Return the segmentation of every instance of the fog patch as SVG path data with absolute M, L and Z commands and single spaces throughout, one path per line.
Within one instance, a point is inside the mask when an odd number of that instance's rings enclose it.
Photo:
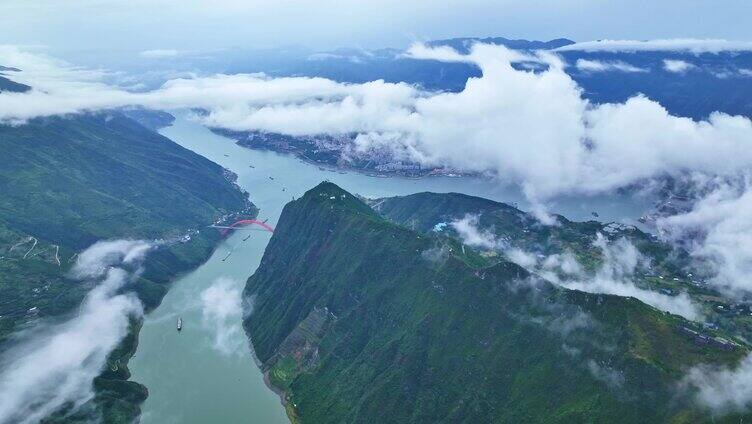
M 696 68 L 696 65 L 695 65 L 683 60 L 675 60 L 663 59 L 663 69 L 667 71 L 672 73 L 683 74 L 687 72 Z
M 703 365 L 692 368 L 682 382 L 681 387 L 696 389 L 696 398 L 704 406 L 716 412 L 725 413 L 734 411 L 741 412 L 747 411 L 752 404 L 752 354 L 744 358 L 739 364 L 732 368 Z
M 580 42 L 557 48 L 557 51 L 615 52 L 661 51 L 668 52 L 686 52 L 695 54 L 710 53 L 752 51 L 752 42 L 740 41 L 731 41 L 723 39 L 706 39 L 677 38 L 673 39 L 635 40 L 612 40 L 608 39 L 593 41 Z
M 648 260 L 627 240 L 623 238 L 610 242 L 599 232 L 593 245 L 602 251 L 602 263 L 594 273 L 587 273 L 570 252 L 543 257 L 526 252 L 511 250 L 507 251 L 507 257 L 520 265 L 538 273 L 542 277 L 553 283 L 569 289 L 592 293 L 607 294 L 625 297 L 633 297 L 657 309 L 679 315 L 691 320 L 699 320 L 702 316 L 699 309 L 685 292 L 671 296 L 638 287 L 633 280 L 635 272 L 638 268 L 648 265 Z
M 239 354 L 247 343 L 241 327 L 241 321 L 243 317 L 242 297 L 240 285 L 230 278 L 220 277 L 212 285 L 203 291 L 200 296 L 202 308 L 203 325 L 211 329 L 214 334 L 213 348 L 225 355 Z
M 431 263 L 439 266 L 444 264 L 450 253 L 450 246 L 443 244 L 432 247 L 421 252 L 421 257 L 425 260 Z
M 507 259 L 525 268 L 532 268 L 536 267 L 538 262 L 538 258 L 533 254 L 522 250 L 517 248 L 509 248 L 505 252 Z
M 595 322 L 590 315 L 578 309 L 575 313 L 568 316 L 563 315 L 555 318 L 549 324 L 550 329 L 560 334 L 565 338 L 567 338 L 573 333 L 580 330 L 593 330 L 596 326 Z
M 600 364 L 594 360 L 592 359 L 587 361 L 587 368 L 595 378 L 603 382 L 612 389 L 617 389 L 624 385 L 625 379 L 623 373 L 604 364 Z
M 637 67 L 622 61 L 602 61 L 596 60 L 578 59 L 575 64 L 575 66 L 578 70 L 591 73 L 598 72 L 604 72 L 613 71 L 629 73 L 639 73 L 648 72 L 647 69 Z
M 78 255 L 75 263 L 71 270 L 71 274 L 77 279 L 97 278 L 102 276 L 113 266 L 117 264 L 120 266 L 132 266 L 140 263 L 148 251 L 156 246 L 152 243 L 141 240 L 122 240 L 109 240 L 97 242 Z
M 671 296 L 638 287 L 634 283 L 632 279 L 638 267 L 647 265 L 647 259 L 624 237 L 610 243 L 603 235 L 599 233 L 594 245 L 600 249 L 603 257 L 601 265 L 593 276 L 562 281 L 561 283 L 564 287 L 595 293 L 602 293 L 635 298 L 658 309 L 682 316 L 690 320 L 699 320 L 702 315 L 686 293 L 682 293 L 676 296 Z
M 711 276 L 709 280 L 712 284 L 731 297 L 752 293 L 752 281 L 749 277 L 752 273 L 752 178 L 746 176 L 739 182 L 722 182 L 697 202 L 691 211 L 662 219 L 657 222 L 658 228 L 673 242 L 686 244 L 692 256 L 701 261 L 703 268 L 708 269 Z
M 492 250 L 498 249 L 506 244 L 497 238 L 490 230 L 483 230 L 478 227 L 479 221 L 479 215 L 467 214 L 462 218 L 451 222 L 450 225 L 457 233 L 463 244 L 473 247 L 477 247 Z
M 72 406 L 74 410 L 93 397 L 92 381 L 102 370 L 110 353 L 127 334 L 131 317 L 140 317 L 143 312 L 142 305 L 134 293 L 121 293 L 121 289 L 135 278 L 136 274 L 125 270 L 123 266 L 137 269 L 150 247 L 148 242 L 119 240 L 94 244 L 79 255 L 72 271 L 73 275 L 97 284 L 86 296 L 76 315 L 63 323 L 41 327 L 20 336 L 19 343 L 4 353 L 0 359 L 0 423 L 35 423 L 64 406 Z

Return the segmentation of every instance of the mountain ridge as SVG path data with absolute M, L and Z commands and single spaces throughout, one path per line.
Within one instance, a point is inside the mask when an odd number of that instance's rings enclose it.
M 253 299 L 253 314 L 243 322 L 272 385 L 283 391 L 295 419 L 301 422 L 370 422 L 377 417 L 384 422 L 493 422 L 516 421 L 553 422 L 644 422 L 645 416 L 657 421 L 692 422 L 709 419 L 685 399 L 674 404 L 675 386 L 686 366 L 711 361 L 736 362 L 745 350 L 729 351 L 699 347 L 676 330 L 685 320 L 656 310 L 635 299 L 573 291 L 554 286 L 509 261 L 500 261 L 490 266 L 471 250 L 446 237 L 420 234 L 379 217 L 358 199 L 331 183 L 323 183 L 285 207 L 257 272 L 249 280 L 244 294 Z M 379 411 L 390 410 L 389 417 Z

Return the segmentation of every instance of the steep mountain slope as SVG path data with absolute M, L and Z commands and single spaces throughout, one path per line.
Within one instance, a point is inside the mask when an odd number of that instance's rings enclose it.
M 710 268 L 694 261 L 684 249 L 661 241 L 654 235 L 646 233 L 633 226 L 595 221 L 573 222 L 562 216 L 555 216 L 558 224 L 553 226 L 542 225 L 531 215 L 503 203 L 457 193 L 419 193 L 411 195 L 369 201 L 382 216 L 394 222 L 422 232 L 438 232 L 461 241 L 468 236 L 460 234 L 455 225 L 462 221 L 473 226 L 474 230 L 494 244 L 478 247 L 486 257 L 509 254 L 511 250 L 522 251 L 537 258 L 538 266 L 553 255 L 570 255 L 591 275 L 603 266 L 604 256 L 603 246 L 596 242 L 600 238 L 612 247 L 624 239 L 641 254 L 642 266 L 636 268 L 628 280 L 639 287 L 670 296 L 686 293 L 702 313 L 707 328 L 720 331 L 717 335 L 734 338 L 743 343 L 752 336 L 752 321 L 748 318 L 752 308 L 749 300 L 731 299 L 708 284 Z
M 0 352 L 10 346 L 9 338 L 13 332 L 40 319 L 53 319 L 74 312 L 91 286 L 69 278 L 69 272 L 76 254 L 100 239 L 128 239 L 163 240 L 163 246 L 148 256 L 144 272 L 127 290 L 135 290 L 148 310 L 158 304 L 167 290 L 167 284 L 176 275 L 198 265 L 208 257 L 219 238 L 216 232 L 202 228 L 226 215 L 239 212 L 256 213 L 246 194 L 233 184 L 233 175 L 216 164 L 180 146 L 116 112 L 35 120 L 20 126 L 0 126 L 0 282 Z M 126 365 L 135 348 L 139 323 L 134 322 L 129 336 L 111 356 L 112 369 L 96 380 L 97 395 L 93 409 L 108 422 L 131 422 L 138 413 L 138 405 L 146 395 L 145 387 L 126 381 L 129 375 Z M 63 414 L 54 422 L 89 421 L 91 416 L 67 416 Z
M 272 384 L 285 391 L 291 415 L 302 423 L 377 422 L 453 423 L 504 422 L 698 422 L 706 418 L 675 385 L 687 366 L 700 363 L 734 363 L 745 353 L 744 349 L 726 350 L 696 344 L 676 330 L 685 320 L 653 309 L 632 298 L 590 294 L 558 288 L 505 259 L 489 262 L 450 238 L 435 234 L 423 234 L 384 220 L 360 200 L 330 183 L 323 183 L 286 206 L 258 269 L 248 282 L 245 294 L 253 299 L 253 313 L 244 323 Z
M 599 253 L 592 244 L 597 234 L 601 233 L 609 239 L 627 238 L 644 254 L 650 256 L 656 273 L 681 274 L 681 267 L 687 260 L 686 252 L 674 250 L 671 246 L 658 242 L 655 237 L 631 226 L 596 221 L 574 222 L 561 215 L 554 215 L 558 225 L 542 225 L 535 217 L 512 206 L 486 199 L 458 193 L 418 193 L 406 196 L 369 200 L 377 212 L 389 220 L 421 232 L 433 231 L 437 224 L 445 227 L 436 229 L 457 236 L 450 223 L 469 216 L 473 218 L 478 229 L 489 233 L 502 245 L 521 249 L 536 254 L 547 255 L 570 251 L 592 266 Z

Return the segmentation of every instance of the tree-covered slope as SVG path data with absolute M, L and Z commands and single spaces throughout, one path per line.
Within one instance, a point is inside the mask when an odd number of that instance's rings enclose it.
M 0 352 L 9 347 L 12 333 L 41 319 L 51 320 L 74 313 L 91 286 L 71 278 L 69 271 L 78 253 L 100 239 L 133 239 L 160 240 L 162 247 L 149 254 L 143 274 L 125 290 L 135 290 L 148 311 L 160 302 L 172 278 L 198 265 L 208 257 L 219 239 L 217 232 L 203 228 L 226 215 L 240 212 L 255 213 L 245 193 L 233 183 L 233 175 L 216 164 L 184 148 L 116 112 L 34 120 L 23 125 L 0 125 L 0 280 Z M 115 371 L 108 371 L 96 380 L 95 414 L 103 414 L 105 422 L 132 422 L 147 391 L 141 386 L 128 380 L 127 361 L 135 349 L 139 323 L 134 321 L 132 331 L 119 349 L 110 356 Z M 54 422 L 74 420 L 89 421 L 91 416 L 65 416 Z
M 443 235 L 418 232 L 383 219 L 361 201 L 330 183 L 323 183 L 285 207 L 258 270 L 248 281 L 246 295 L 253 299 L 253 312 L 244 324 L 273 385 L 285 391 L 291 413 L 302 423 L 412 422 L 417 423 L 546 422 L 697 422 L 708 418 L 691 405 L 690 396 L 675 387 L 687 366 L 702 363 L 732 363 L 745 354 L 743 348 L 729 351 L 695 344 L 676 330 L 685 320 L 656 310 L 632 298 L 590 294 L 558 288 L 505 259 L 490 262 Z
M 522 249 L 536 254 L 547 255 L 570 251 L 592 265 L 599 253 L 593 242 L 598 232 L 610 239 L 627 238 L 644 254 L 651 257 L 656 272 L 681 274 L 680 266 L 686 263 L 686 252 L 674 250 L 671 246 L 660 242 L 653 236 L 640 230 L 636 227 L 612 223 L 605 223 L 593 220 L 581 222 L 571 221 L 560 215 L 555 215 L 556 225 L 544 225 L 532 215 L 507 204 L 459 193 L 436 193 L 424 192 L 405 196 L 368 200 L 377 212 L 387 219 L 420 232 L 428 232 L 435 229 L 457 236 L 450 223 L 471 216 L 478 230 L 486 231 L 506 247 Z
M 603 265 L 605 251 L 597 241 L 600 236 L 609 244 L 617 246 L 623 238 L 641 254 L 640 264 L 629 277 L 630 282 L 641 288 L 671 296 L 686 293 L 701 313 L 704 323 L 704 331 L 717 336 L 734 339 L 743 344 L 752 337 L 752 302 L 730 298 L 706 282 L 713 268 L 694 260 L 683 248 L 662 241 L 657 237 L 632 226 L 594 221 L 578 222 L 571 221 L 562 216 L 556 216 L 557 225 L 543 225 L 532 215 L 502 203 L 457 193 L 418 193 L 413 195 L 369 200 L 375 210 L 391 221 L 422 232 L 438 232 L 458 240 L 464 240 L 453 223 L 463 220 L 470 222 L 477 232 L 494 241 L 496 245 L 480 247 L 486 257 L 503 256 L 511 250 L 523 251 L 537 258 L 540 265 L 552 255 L 569 254 L 589 273 L 597 272 Z
M 246 196 L 228 182 L 221 167 L 120 115 L 103 115 L 38 120 L 22 126 L 0 126 L 0 206 L 0 220 L 12 227 L 52 241 L 82 249 L 101 237 L 120 237 L 143 238 L 172 231 L 181 232 L 188 226 L 211 221 L 224 211 L 236 210 L 244 204 Z

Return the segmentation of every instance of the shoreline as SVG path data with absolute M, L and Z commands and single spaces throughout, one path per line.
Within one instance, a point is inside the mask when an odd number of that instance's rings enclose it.
M 189 274 L 208 261 L 222 243 L 223 237 L 219 237 L 212 247 L 208 254 L 199 261 L 188 268 L 181 270 L 171 277 L 166 289 L 160 298 L 158 303 L 148 310 L 145 310 L 143 315 L 137 320 L 137 324 L 132 334 L 133 340 L 133 346 L 128 350 L 127 354 L 117 359 L 119 367 L 126 370 L 126 378 L 122 379 L 110 379 L 116 381 L 128 382 L 137 384 L 144 389 L 145 395 L 143 399 L 133 405 L 137 412 L 135 416 L 135 422 L 140 422 L 142 411 L 141 407 L 149 395 L 149 388 L 145 385 L 132 379 L 132 374 L 129 367 L 130 361 L 138 352 L 138 348 L 140 343 L 140 334 L 146 316 L 159 308 L 164 298 L 171 289 L 175 282 L 184 276 Z M 121 343 L 127 341 L 130 335 L 126 335 Z M 96 378 L 99 378 L 108 371 L 106 369 Z M 117 350 L 120 346 L 119 344 L 113 352 Z M 143 302 L 140 298 L 139 301 Z
M 126 370 L 125 378 L 116 380 L 125 382 L 129 382 L 137 384 L 144 389 L 145 395 L 143 399 L 136 403 L 132 404 L 137 413 L 134 418 L 135 422 L 139 422 L 142 414 L 142 406 L 149 396 L 149 388 L 144 384 L 132 379 L 132 374 L 129 368 L 130 361 L 138 352 L 138 347 L 140 343 L 140 333 L 146 316 L 157 310 L 161 305 L 164 298 L 170 291 L 178 280 L 193 272 L 204 264 L 213 256 L 226 237 L 220 234 L 215 240 L 209 240 L 211 248 L 206 251 L 199 259 L 185 268 L 179 270 L 169 277 L 164 291 L 161 295 L 157 303 L 148 309 L 145 309 L 143 314 L 138 320 L 133 333 L 126 336 L 121 343 L 122 344 L 132 336 L 133 346 L 128 350 L 127 354 L 117 359 L 119 366 Z M 229 216 L 240 215 L 250 210 L 250 215 L 257 217 L 260 210 L 250 199 L 248 193 L 244 190 L 234 181 L 227 180 L 238 190 L 246 195 L 246 206 L 241 210 L 233 212 Z M 139 299 L 143 304 L 143 299 Z
M 269 375 L 269 370 L 265 370 L 262 363 L 256 354 L 254 345 L 251 337 L 244 328 L 245 333 L 247 338 L 251 356 L 257 368 L 262 372 L 264 384 L 268 388 L 278 396 L 281 404 L 284 408 L 287 416 L 291 424 L 300 424 L 300 420 L 294 408 L 289 401 L 287 397 L 287 393 L 282 389 L 275 386 L 271 383 Z
M 269 146 L 265 146 L 253 147 L 246 144 L 231 132 L 227 132 L 220 128 L 206 127 L 212 132 L 216 134 L 233 140 L 235 144 L 243 148 L 253 150 L 274 152 L 278 154 L 289 155 L 307 164 L 315 166 L 324 171 L 339 173 L 353 172 L 371 177 L 380 178 L 391 178 L 395 177 L 411 179 L 418 179 L 436 177 L 456 178 L 473 176 L 482 177 L 481 173 L 463 173 L 459 171 L 446 174 L 437 174 L 432 171 L 439 169 L 443 169 L 439 167 L 416 174 L 412 174 L 396 172 L 385 172 L 351 166 L 343 166 L 326 162 L 317 161 L 306 156 L 305 150 L 285 149 L 276 148 Z

